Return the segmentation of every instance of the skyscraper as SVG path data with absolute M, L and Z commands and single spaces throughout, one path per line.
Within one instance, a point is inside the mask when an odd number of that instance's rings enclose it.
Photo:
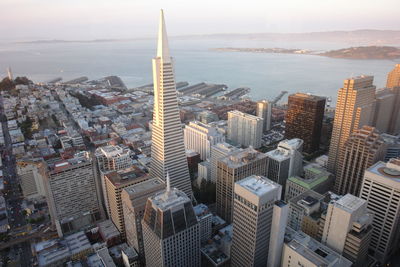
M 126 169 L 121 170 L 107 173 L 105 176 L 106 186 L 106 192 L 108 207 L 110 211 L 110 218 L 114 224 L 118 229 L 125 239 L 125 225 L 121 195 L 123 189 L 129 186 L 140 183 L 149 179 L 149 176 L 139 169 L 140 168 L 131 167 Z
M 200 232 L 199 225 L 191 201 L 184 192 L 170 186 L 169 178 L 167 173 L 167 189 L 147 199 L 144 216 L 142 223 L 146 260 L 146 266 L 200 266 Z
M 184 192 L 191 198 L 192 194 L 191 184 L 185 150 L 179 111 L 172 59 L 170 55 L 163 12 L 161 9 L 158 39 L 157 57 L 153 59 L 154 108 L 152 126 L 152 138 L 150 174 L 153 177 L 158 177 L 165 180 L 167 171 L 172 176 L 171 185 Z
M 331 201 L 328 206 L 325 218 L 324 228 L 321 243 L 326 245 L 337 252 L 341 254 L 354 263 L 354 266 L 363 266 L 366 264 L 368 248 L 371 239 L 372 227 L 373 213 L 367 209 L 367 201 L 350 194 L 347 194 L 336 201 Z
M 336 175 L 336 167 L 340 152 L 351 133 L 365 125 L 372 125 L 375 101 L 375 90 L 376 88 L 373 84 L 373 76 L 361 76 L 344 80 L 344 87 L 340 89 L 338 93 L 338 97 L 335 114 L 332 136 L 329 151 L 328 171 Z
M 355 195 L 359 194 L 361 188 L 364 171 L 378 161 L 384 159 L 386 152 L 386 145 L 380 136 L 378 131 L 374 127 L 364 126 L 362 128 L 353 132 L 345 143 L 344 147 L 342 148 L 340 156 L 337 162 L 337 174 L 335 182 L 335 193 L 342 195 L 349 193 Z
M 141 261 L 144 263 L 145 256 L 143 236 L 141 221 L 142 221 L 146 203 L 148 198 L 165 189 L 165 183 L 159 178 L 152 178 L 142 182 L 129 186 L 124 189 L 121 194 L 121 198 L 123 210 L 126 236 L 126 240 L 129 246 L 135 249 L 138 253 Z
M 263 129 L 263 119 L 259 117 L 249 114 L 236 110 L 228 112 L 228 139 L 235 143 L 237 145 L 247 146 L 252 146 L 255 148 L 259 148 L 261 145 Z
M 266 176 L 266 155 L 251 148 L 244 149 L 246 150 L 241 149 L 218 161 L 217 170 L 216 195 L 216 211 L 219 216 L 229 223 L 232 222 L 233 202 L 234 184 L 242 179 L 252 175 L 257 175 Z
M 367 200 L 367 208 L 374 212 L 373 227 L 373 231 L 369 248 L 374 252 L 373 256 L 382 263 L 385 263 L 389 257 L 398 251 L 400 239 L 400 159 L 391 159 L 388 163 L 378 162 L 366 170 L 360 194 L 360 198 Z
M 225 142 L 225 138 L 223 134 L 219 133 L 216 128 L 211 126 L 207 124 L 196 121 L 194 121 L 185 126 L 184 131 L 184 140 L 186 149 L 195 151 L 199 153 L 201 160 L 205 160 L 210 158 L 211 150 L 211 146 L 221 142 Z
M 46 196 L 52 221 L 55 225 L 59 236 L 61 237 L 65 234 L 78 230 L 85 226 L 93 225 L 97 221 L 101 219 L 101 209 L 98 192 L 95 182 L 94 168 L 92 160 L 88 152 L 81 152 L 73 158 L 66 161 L 58 162 L 50 166 L 49 174 L 45 182 Z
M 233 236 L 231 252 L 231 258 L 232 266 L 266 266 L 267 262 L 269 249 L 274 203 L 280 199 L 282 189 L 280 185 L 264 177 L 254 175 L 241 180 L 235 183 L 234 188 L 233 226 Z
M 388 74 L 386 87 L 389 88 L 400 87 L 400 64 L 396 64 L 394 69 Z
M 372 126 L 376 127 L 381 133 L 400 134 L 400 114 L 399 116 L 400 108 L 400 87 L 395 87 L 393 88 L 385 88 L 381 89 L 376 92 L 376 105 L 375 109 L 374 120 Z
M 288 102 L 288 108 L 285 119 L 286 122 L 285 127 L 285 136 L 287 139 L 298 138 L 304 140 L 303 150 L 308 153 L 312 153 L 319 149 L 319 145 L 321 137 L 322 123 L 324 115 L 325 103 L 326 99 L 322 97 L 300 93 L 289 95 Z
M 101 189 L 103 204 L 105 209 L 109 217 L 111 217 L 111 212 L 109 208 L 108 197 L 107 195 L 105 175 L 110 172 L 117 171 L 128 168 L 132 165 L 132 159 L 130 158 L 131 152 L 129 148 L 124 148 L 120 146 L 109 145 L 97 148 L 94 153 L 96 158 L 99 172 L 98 177 L 100 178 L 98 182 L 101 184 L 102 191 Z
M 256 115 L 257 116 L 263 118 L 263 131 L 267 131 L 271 129 L 272 109 L 272 103 L 271 103 L 266 100 L 262 100 L 257 102 Z
M 217 178 L 217 170 L 218 160 L 229 155 L 230 154 L 238 150 L 238 148 L 229 144 L 224 142 L 225 143 L 219 143 L 211 147 L 211 162 L 210 160 L 211 166 L 211 181 L 216 184 Z
M 286 181 L 289 177 L 299 175 L 302 173 L 302 165 L 303 157 L 301 153 L 302 149 L 303 141 L 300 139 L 295 138 L 290 140 L 284 140 L 279 143 L 277 149 L 267 152 L 266 155 L 268 157 L 267 162 L 267 177 L 272 180 L 280 184 L 285 188 Z

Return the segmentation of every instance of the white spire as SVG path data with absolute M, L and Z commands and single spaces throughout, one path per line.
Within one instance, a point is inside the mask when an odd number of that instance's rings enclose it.
M 160 14 L 159 31 L 158 36 L 158 40 L 157 57 L 158 57 L 162 58 L 164 62 L 171 62 L 169 50 L 168 40 L 165 23 L 163 10 L 161 8 Z
M 170 180 L 169 173 L 167 170 L 166 181 L 167 185 L 166 187 L 166 191 L 168 194 L 171 190 L 170 185 Z

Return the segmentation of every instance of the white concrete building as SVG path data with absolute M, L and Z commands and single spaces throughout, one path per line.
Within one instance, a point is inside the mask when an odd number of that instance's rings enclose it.
M 337 252 L 343 255 L 354 263 L 354 266 L 365 266 L 367 258 L 368 244 L 369 246 L 372 230 L 372 226 L 373 214 L 367 208 L 367 201 L 350 194 L 347 194 L 338 200 L 330 202 L 325 216 L 325 221 L 321 243 L 326 245 Z
M 278 184 L 265 177 L 254 175 L 241 180 L 235 183 L 234 191 L 233 230 L 233 236 L 231 252 L 231 263 L 233 267 L 250 266 L 265 266 L 267 263 L 271 232 L 273 209 L 275 201 L 280 200 L 282 187 Z
M 261 144 L 263 132 L 263 118 L 241 112 L 237 110 L 228 112 L 228 139 L 235 143 L 235 144 L 240 145 L 247 147 L 252 146 L 255 148 L 260 148 Z
M 184 131 L 184 138 L 185 148 L 191 150 L 198 152 L 200 155 L 201 160 L 205 160 L 210 158 L 211 154 L 211 146 L 220 143 L 225 142 L 225 136 L 218 132 L 216 128 L 204 123 L 198 121 L 194 121 L 185 126 Z
M 215 145 L 211 147 L 211 181 L 215 183 L 217 179 L 217 166 L 218 160 L 229 155 L 234 152 L 238 150 L 238 148 L 229 144 L 224 142 L 225 143 L 220 143 Z
M 386 262 L 388 258 L 396 252 L 399 246 L 400 236 L 400 159 L 391 159 L 388 163 L 378 162 L 366 170 L 360 194 L 361 198 L 367 201 L 367 208 L 374 212 L 373 227 L 373 231 L 369 249 L 374 251 L 374 257 L 382 263 Z
M 309 236 L 301 232 L 297 232 L 287 227 L 285 237 L 285 242 L 283 248 L 282 257 L 282 261 L 281 266 L 284 267 L 296 266 L 313 267 L 319 267 L 323 266 L 332 267 L 348 267 L 352 266 L 352 262 L 343 257 L 343 256 L 317 241 L 313 239 Z
M 152 126 L 152 135 L 151 158 L 150 173 L 151 177 L 158 177 L 165 180 L 167 172 L 170 173 L 172 186 L 184 191 L 189 197 L 192 197 L 191 183 L 186 155 L 182 128 L 178 104 L 173 62 L 170 54 L 166 29 L 163 14 L 161 14 L 158 38 L 157 56 L 153 60 L 154 107 Z

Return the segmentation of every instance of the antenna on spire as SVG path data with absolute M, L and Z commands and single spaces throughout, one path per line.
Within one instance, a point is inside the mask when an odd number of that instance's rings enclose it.
M 169 193 L 171 189 L 170 186 L 170 178 L 169 173 L 167 170 L 166 181 L 167 186 L 166 191 Z

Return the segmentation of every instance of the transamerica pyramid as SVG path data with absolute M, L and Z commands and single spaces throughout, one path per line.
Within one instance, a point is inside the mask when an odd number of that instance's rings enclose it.
M 152 126 L 152 140 L 150 174 L 153 177 L 159 177 L 165 180 L 168 171 L 170 178 L 171 186 L 183 191 L 191 198 L 192 196 L 191 184 L 184 144 L 184 140 L 179 111 L 173 65 L 170 54 L 163 12 L 161 9 L 158 39 L 157 56 L 152 60 L 153 72 L 154 96 L 154 106 Z

